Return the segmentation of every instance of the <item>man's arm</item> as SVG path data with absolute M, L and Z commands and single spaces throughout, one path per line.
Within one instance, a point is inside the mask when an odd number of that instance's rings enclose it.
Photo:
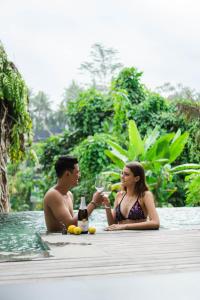
M 90 216 L 90 215 L 93 211 L 96 208 L 100 205 L 101 205 L 103 200 L 103 196 L 98 192 L 95 192 L 93 195 L 92 200 L 87 206 L 88 215 Z

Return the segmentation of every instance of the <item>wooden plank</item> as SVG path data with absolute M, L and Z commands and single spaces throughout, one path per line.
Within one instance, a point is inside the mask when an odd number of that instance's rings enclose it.
M 0 266 L 0 283 L 26 282 L 36 280 L 43 280 L 51 278 L 59 278 L 116 274 L 133 274 L 137 273 L 148 274 L 167 272 L 171 272 L 200 271 L 200 230 L 176 231 L 161 231 L 137 231 L 100 233 L 93 236 L 71 236 L 53 235 L 45 236 L 44 240 L 54 244 L 51 247 L 61 252 L 61 257 L 52 257 L 30 261 L 1 263 Z M 62 246 L 56 246 L 56 243 L 67 243 Z M 85 256 L 81 257 L 83 251 Z

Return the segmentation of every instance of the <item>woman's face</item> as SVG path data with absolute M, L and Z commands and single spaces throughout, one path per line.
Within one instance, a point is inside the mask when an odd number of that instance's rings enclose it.
M 121 182 L 123 186 L 123 187 L 127 187 L 129 186 L 133 187 L 138 180 L 139 182 L 140 177 L 138 176 L 134 176 L 134 175 L 131 170 L 127 167 L 125 167 L 122 172 L 121 177 Z
M 134 185 L 134 176 L 130 169 L 126 167 L 125 167 L 122 172 L 121 177 L 121 182 L 124 187 L 130 186 Z

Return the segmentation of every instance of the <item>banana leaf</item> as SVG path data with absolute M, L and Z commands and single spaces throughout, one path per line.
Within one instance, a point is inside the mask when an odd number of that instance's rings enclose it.
M 188 164 L 184 164 L 176 166 L 172 168 L 171 167 L 171 172 L 182 171 L 180 170 L 195 169 L 200 169 L 200 164 L 186 163 Z
M 140 134 L 137 128 L 136 124 L 132 119 L 131 121 L 130 119 L 128 128 L 129 134 L 129 141 L 128 158 L 129 160 L 133 160 L 138 157 L 138 155 L 142 154 L 144 151 L 144 147 L 143 142 L 141 138 Z
M 145 160 L 154 161 L 161 158 L 169 158 L 170 154 L 169 149 L 169 143 L 173 138 L 175 134 L 174 133 L 170 133 L 160 137 L 147 152 L 145 156 Z
M 110 140 L 108 140 L 107 143 L 114 149 L 118 152 L 125 157 L 127 157 L 128 160 L 128 154 L 127 150 L 123 149 L 120 145 Z
M 176 139 L 175 141 L 171 143 L 169 150 L 170 150 L 170 163 L 171 163 L 176 160 L 176 159 L 182 152 L 188 139 L 189 135 L 189 134 L 190 133 L 186 132 L 184 133 L 177 138 Z
M 146 152 L 155 142 L 160 134 L 158 129 L 156 126 L 153 131 L 145 137 L 143 143 L 144 141 L 144 151 Z
M 105 153 L 116 165 L 117 166 L 122 169 L 126 163 L 126 161 L 125 161 L 121 158 L 119 153 L 117 154 L 113 152 L 115 151 L 105 150 Z

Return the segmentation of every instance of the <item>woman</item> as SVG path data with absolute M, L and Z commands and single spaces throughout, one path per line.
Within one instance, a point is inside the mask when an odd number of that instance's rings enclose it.
M 114 204 L 114 208 L 112 211 L 108 197 L 104 197 L 103 201 L 105 208 L 107 217 L 108 225 L 109 225 L 105 230 L 109 231 L 118 230 L 140 230 L 155 229 L 159 229 L 160 224 L 158 215 L 155 207 L 154 200 L 152 193 L 149 191 L 145 181 L 145 173 L 143 168 L 141 164 L 137 162 L 132 162 L 127 164 L 123 170 L 121 177 L 121 181 L 123 190 L 117 193 Z

